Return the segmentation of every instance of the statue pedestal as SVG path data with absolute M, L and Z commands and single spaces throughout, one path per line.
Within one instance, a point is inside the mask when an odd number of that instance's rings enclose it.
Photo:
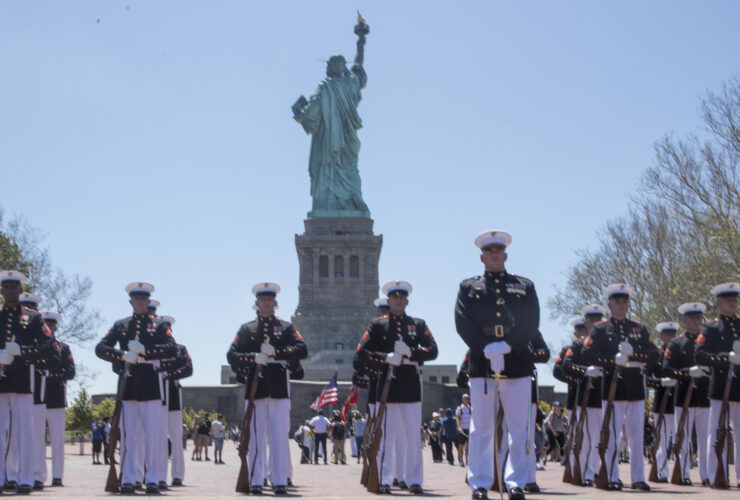
M 372 302 L 379 295 L 378 264 L 382 243 L 382 235 L 373 234 L 373 220 L 368 217 L 353 218 L 338 217 L 334 218 L 309 218 L 304 221 L 305 233 L 294 237 L 299 261 L 299 302 L 291 321 L 304 338 L 309 349 L 309 357 L 302 362 L 307 380 L 328 380 L 337 371 L 339 380 L 350 380 L 353 372 L 352 363 L 356 346 L 368 324 L 378 313 Z

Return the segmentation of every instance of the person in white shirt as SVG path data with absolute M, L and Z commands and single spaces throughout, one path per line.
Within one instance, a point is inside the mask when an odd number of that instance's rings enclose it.
M 319 409 L 317 415 L 309 422 L 309 426 L 313 429 L 315 435 L 314 438 L 314 463 L 318 465 L 319 449 L 319 445 L 323 445 L 323 456 L 324 464 L 327 464 L 327 457 L 326 442 L 330 421 L 324 417 L 324 413 L 323 409 Z
M 220 413 L 217 419 L 211 422 L 211 432 L 214 442 L 214 462 L 216 465 L 224 463 L 222 459 L 222 451 L 223 445 L 226 435 L 226 428 L 224 424 L 224 416 Z
M 468 459 L 468 440 L 471 416 L 470 397 L 468 394 L 463 394 L 462 399 L 462 404 L 458 406 L 455 413 L 458 423 L 458 458 L 460 466 L 464 466 Z

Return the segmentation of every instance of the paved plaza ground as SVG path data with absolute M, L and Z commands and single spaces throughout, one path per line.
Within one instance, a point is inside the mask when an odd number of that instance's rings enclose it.
M 590 488 L 579 488 L 561 483 L 562 469 L 561 465 L 548 463 L 546 471 L 537 472 L 537 480 L 543 491 L 538 494 L 527 494 L 527 498 L 540 499 L 574 496 L 586 500 L 608 496 L 616 498 L 622 496 L 630 500 L 646 498 L 654 499 L 733 498 L 740 498 L 740 490 L 717 491 L 699 486 L 681 487 L 668 484 L 651 484 L 654 492 L 646 493 L 626 489 L 622 492 L 607 492 Z M 361 466 L 353 459 L 346 465 L 313 465 L 299 464 L 300 453 L 296 445 L 291 442 L 294 467 L 293 480 L 295 487 L 289 489 L 289 496 L 308 498 L 355 498 L 372 496 L 359 485 Z M 239 459 L 233 441 L 224 445 L 224 460 L 227 465 L 215 465 L 212 461 L 206 462 L 190 461 L 191 447 L 186 453 L 185 487 L 171 489 L 161 497 L 195 498 L 208 497 L 240 497 L 244 495 L 233 492 L 238 470 Z M 84 498 L 114 496 L 103 491 L 109 466 L 91 465 L 90 446 L 88 442 L 85 446 L 85 455 L 79 456 L 79 445 L 67 445 L 64 482 L 64 488 L 46 487 L 43 491 L 31 493 L 33 497 L 67 498 Z M 470 491 L 464 482 L 465 469 L 459 466 L 432 463 L 430 448 L 425 448 L 424 453 L 424 497 L 470 498 Z M 623 481 L 629 485 L 629 465 L 623 465 L 621 471 Z M 393 496 L 409 496 L 407 492 L 394 489 Z M 692 480 L 699 483 L 697 469 L 692 469 Z M 264 497 L 272 497 L 271 491 L 267 488 Z M 490 499 L 498 498 L 491 491 Z M 136 494 L 142 498 L 143 493 Z

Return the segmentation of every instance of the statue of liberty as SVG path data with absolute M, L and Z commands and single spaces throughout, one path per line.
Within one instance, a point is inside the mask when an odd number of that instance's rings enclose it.
M 294 117 L 312 137 L 309 168 L 311 182 L 312 210 L 308 217 L 369 217 L 369 210 L 361 196 L 361 181 L 358 169 L 358 157 L 360 142 L 356 132 L 362 125 L 362 121 L 356 109 L 361 97 L 361 89 L 365 87 L 367 78 L 363 65 L 364 47 L 369 29 L 358 12 L 358 22 L 353 31 L 358 36 L 356 56 L 351 70 L 347 70 L 345 57 L 338 55 L 331 56 L 327 63 L 327 77 L 321 81 L 315 94 L 308 101 L 302 95 L 292 107 Z

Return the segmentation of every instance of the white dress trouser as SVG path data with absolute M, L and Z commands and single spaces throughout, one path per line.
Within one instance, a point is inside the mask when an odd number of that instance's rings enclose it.
M 43 484 L 46 480 L 47 475 L 46 460 L 46 404 L 33 404 L 33 443 L 34 465 L 34 481 L 39 481 Z
M 708 458 L 707 462 L 709 478 L 714 483 L 718 463 L 716 454 L 713 445 L 716 437 L 721 409 L 722 401 L 712 399 L 710 402 L 710 433 L 708 441 Z M 733 434 L 734 438 L 735 470 L 737 483 L 740 483 L 740 403 L 736 402 L 729 402 L 729 416 L 730 424 L 734 430 Z M 728 484 L 732 485 L 731 474 L 727 472 L 727 478 Z M 726 447 L 723 462 L 726 468 Z
M 158 481 L 167 483 L 168 461 L 168 426 L 169 419 L 168 412 L 168 407 L 161 403 L 159 409 L 160 415 L 158 420 L 159 426 L 158 438 L 157 440 L 159 447 L 157 455 L 157 472 Z
M 708 460 L 708 455 L 711 451 L 708 442 L 710 434 L 709 423 L 710 407 L 698 407 L 696 408 L 691 408 L 692 412 L 688 416 L 693 419 L 693 424 L 695 427 L 697 438 L 697 453 L 699 473 L 702 480 L 709 479 Z M 691 440 L 688 440 L 686 446 L 689 446 Z
M 423 467 L 421 446 L 418 440 L 419 432 L 419 422 L 421 422 L 421 401 L 412 403 L 387 403 L 382 426 L 383 431 L 381 447 L 377 456 L 380 481 L 382 485 L 391 485 L 396 471 L 394 465 L 395 445 L 398 440 L 403 439 L 411 445 L 406 450 L 404 464 L 402 468 L 407 485 L 422 485 L 423 479 Z
M 615 482 L 619 480 L 619 475 L 616 444 L 623 425 L 631 454 L 630 459 L 631 482 L 645 482 L 643 449 L 645 405 L 644 399 L 636 401 L 613 401 L 612 421 L 610 428 L 610 437 L 605 456 L 607 462 L 606 467 L 609 472 L 609 482 Z M 604 400 L 601 405 L 605 412 L 608 401 Z
M 408 437 L 403 431 L 396 434 L 395 444 L 393 452 L 394 468 L 394 478 L 406 482 L 406 458 L 408 439 Z M 409 484 L 421 484 L 419 483 L 406 483 Z
M 65 408 L 46 409 L 46 420 L 48 424 L 50 437 L 51 447 L 52 475 L 52 479 L 62 479 L 64 470 L 64 452 Z
M 0 458 L 0 473 L 5 479 L 17 481 L 21 485 L 32 485 L 34 473 L 33 432 L 33 394 L 4 393 L 0 395 L 0 447 L 2 458 Z M 5 453 L 7 449 L 7 462 Z
M 535 449 L 535 422 L 537 409 L 537 405 L 533 403 L 531 406 L 531 413 L 529 417 L 530 432 L 529 433 L 529 453 L 527 456 L 527 460 L 528 466 L 526 483 L 536 483 L 536 469 L 537 459 Z M 571 461 L 571 467 L 574 462 Z
M 494 481 L 493 448 L 495 425 L 494 400 L 496 395 L 494 378 L 470 378 L 471 414 L 471 422 L 469 444 L 468 483 L 473 491 L 479 488 L 490 489 Z M 510 489 L 514 487 L 524 488 L 527 480 L 528 461 L 525 451 L 527 421 L 526 416 L 531 404 L 531 378 L 527 376 L 522 378 L 502 379 L 498 382 L 498 395 L 504 411 L 504 419 L 509 432 L 504 434 L 504 441 L 508 443 L 509 456 L 505 467 L 505 484 Z
M 182 437 L 183 433 L 182 411 L 168 411 L 168 432 L 170 440 L 172 444 L 171 463 L 171 475 L 172 479 L 178 479 L 183 480 L 185 467 L 183 445 Z
M 122 421 L 123 439 L 125 446 L 121 462 L 123 484 L 141 481 L 142 475 L 141 470 L 145 468 L 145 483 L 158 483 L 157 454 L 159 448 L 157 442 L 160 433 L 161 403 L 160 399 L 148 401 L 123 401 Z M 143 447 L 144 453 L 143 462 L 140 456 L 139 447 Z
M 658 469 L 658 477 L 661 479 L 668 478 L 669 472 L 669 460 L 671 456 L 672 445 L 675 438 L 675 431 L 676 425 L 675 414 L 670 414 L 664 413 L 664 419 L 660 434 L 660 439 L 659 446 L 656 452 L 656 457 Z M 658 413 L 654 413 L 654 420 L 657 424 L 659 415 Z M 681 412 L 680 408 L 675 411 Z
M 250 424 L 250 438 L 247 456 L 250 475 L 250 484 L 261 486 L 264 482 L 268 469 L 272 484 L 278 486 L 287 486 L 288 461 L 289 449 L 288 436 L 290 425 L 290 399 L 286 398 L 280 399 L 266 398 L 254 401 L 254 411 Z M 268 439 L 270 444 L 270 449 L 268 455 L 267 444 Z M 248 404 L 245 400 L 245 411 Z
M 581 468 L 581 476 L 583 480 L 589 480 L 594 481 L 599 469 L 599 463 L 598 444 L 600 435 L 602 420 L 602 410 L 599 408 L 587 408 L 583 429 L 583 438 L 579 457 Z

